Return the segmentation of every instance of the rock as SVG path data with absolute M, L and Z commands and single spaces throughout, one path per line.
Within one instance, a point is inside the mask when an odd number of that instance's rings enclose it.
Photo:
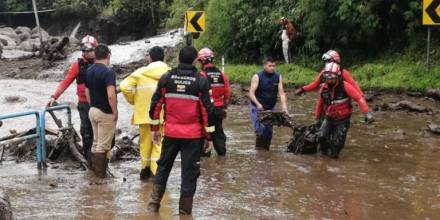
M 22 26 L 20 26 L 15 29 L 16 34 L 20 35 L 21 34 L 25 33 L 31 35 L 32 31 L 30 28 Z
M 14 29 L 7 27 L 5 28 L 0 28 L 0 35 L 4 35 L 9 37 L 15 40 L 19 39 L 18 38 L 18 35 L 16 33 Z
M 8 103 L 24 102 L 28 100 L 27 99 L 23 97 L 19 96 L 8 96 L 4 98 L 4 101 Z
M 429 88 L 431 89 L 427 89 L 426 94 L 427 92 L 428 97 L 430 97 L 436 99 L 436 100 L 440 100 L 440 89 L 433 89 Z
M 34 50 L 34 48 L 32 44 L 30 43 L 32 42 L 26 41 L 25 41 L 21 43 L 19 47 L 20 49 L 24 51 L 33 52 Z
M 46 31 L 42 30 L 41 32 L 43 41 L 46 41 L 50 39 L 50 36 Z M 39 34 L 37 31 L 37 33 L 33 33 L 32 32 L 31 39 L 39 39 Z
M 30 33 L 21 33 L 18 35 L 18 39 L 19 38 L 21 42 L 23 42 L 31 38 L 31 37 Z
M 420 112 L 418 113 L 428 112 L 432 110 L 424 106 L 410 102 L 411 101 L 403 100 L 405 101 L 401 101 L 394 104 L 384 104 L 381 109 L 395 111 L 401 110 L 405 110 L 413 112 Z
M 13 215 L 9 196 L 2 190 L 0 190 L 0 219 L 5 220 L 11 220 L 13 219 Z
M 428 122 L 427 125 L 429 131 L 435 134 L 440 134 L 440 124 L 436 124 L 431 122 Z
M 6 35 L 3 35 L 0 31 L 0 40 L 4 46 L 14 47 L 18 45 L 17 44 L 16 40 Z

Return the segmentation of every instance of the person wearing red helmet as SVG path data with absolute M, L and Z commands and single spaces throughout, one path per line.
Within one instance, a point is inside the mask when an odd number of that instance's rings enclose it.
M 202 48 L 198 53 L 197 60 L 202 64 L 201 71 L 201 75 L 207 78 L 209 84 L 213 99 L 215 108 L 222 110 L 226 110 L 231 96 L 230 86 L 228 78 L 226 74 L 218 69 L 214 64 L 214 60 L 215 56 L 213 51 L 208 48 Z M 224 156 L 226 153 L 226 136 L 223 129 L 223 118 L 212 118 L 211 120 L 214 124 L 215 130 L 212 134 L 211 138 L 213 143 L 214 148 L 219 156 Z M 210 156 L 211 152 L 209 151 L 202 156 Z
M 343 147 L 344 147 L 347 133 L 350 126 L 351 115 L 353 111 L 352 100 L 358 103 L 360 110 L 365 116 L 365 122 L 369 123 L 373 122 L 373 117 L 369 110 L 367 103 L 360 92 L 348 82 L 344 81 L 340 73 L 340 65 L 334 62 L 325 64 L 323 72 L 324 82 L 319 91 L 319 97 L 317 109 L 322 110 L 322 114 L 319 112 L 315 115 L 317 120 L 320 120 L 323 115 L 324 119 L 318 133 L 319 148 L 322 153 L 332 158 L 338 158 L 339 154 Z
M 56 90 L 51 96 L 47 106 L 52 106 L 56 101 L 71 84 L 76 80 L 77 86 L 78 105 L 77 106 L 81 122 L 80 128 L 80 132 L 82 139 L 83 149 L 83 153 L 86 158 L 90 164 L 90 155 L 91 147 L 93 143 L 93 135 L 92 126 L 88 114 L 90 107 L 87 101 L 85 93 L 85 88 L 86 74 L 87 70 L 94 62 L 95 56 L 94 49 L 98 46 L 98 42 L 93 36 L 87 35 L 82 39 L 81 43 L 82 57 L 72 64 L 71 65 L 63 81 L 60 82 Z

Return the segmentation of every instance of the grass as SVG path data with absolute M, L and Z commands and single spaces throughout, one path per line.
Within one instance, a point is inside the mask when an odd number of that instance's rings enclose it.
M 358 82 L 363 89 L 380 89 L 401 90 L 422 91 L 428 88 L 440 88 L 440 66 L 438 65 L 428 70 L 423 64 L 397 60 L 395 59 L 380 60 L 353 66 L 349 69 L 353 78 Z M 304 85 L 313 81 L 318 71 L 297 65 L 293 64 L 289 65 L 280 65 L 276 68 L 282 74 L 285 84 L 290 85 Z M 232 83 L 249 84 L 251 76 L 263 68 L 257 65 L 232 65 L 225 65 L 225 71 L 228 75 Z

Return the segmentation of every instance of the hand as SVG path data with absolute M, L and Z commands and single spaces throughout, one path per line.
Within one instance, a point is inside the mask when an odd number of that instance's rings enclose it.
M 152 134 L 153 144 L 158 145 L 160 145 L 161 138 L 161 134 L 160 131 L 152 131 Z
M 296 90 L 295 90 L 294 94 L 298 96 L 302 95 L 304 92 L 305 91 L 301 88 L 303 87 L 300 88 Z
M 257 110 L 262 111 L 264 110 L 264 107 L 260 104 L 258 104 L 260 103 L 256 104 Z
M 208 140 L 205 140 L 205 141 L 203 149 L 204 153 L 207 153 L 211 151 L 212 150 L 212 146 Z
M 46 106 L 46 107 L 50 107 L 54 105 L 56 103 L 56 99 L 53 97 L 51 97 L 49 101 Z
M 364 122 L 367 124 L 372 124 L 370 123 L 374 122 L 374 118 L 372 114 L 373 113 L 368 112 L 370 113 L 366 113 L 365 116 Z
M 116 112 L 112 114 L 113 121 L 116 122 L 118 121 L 118 112 Z

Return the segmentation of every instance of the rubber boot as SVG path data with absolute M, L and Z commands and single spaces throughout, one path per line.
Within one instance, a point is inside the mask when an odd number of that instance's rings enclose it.
M 190 215 L 192 214 L 193 198 L 191 197 L 189 198 L 180 198 L 179 203 L 179 214 L 182 215 Z
M 263 138 L 263 142 L 262 146 L 263 144 L 263 149 L 268 150 L 270 149 L 271 141 L 271 139 L 269 139 Z
M 93 167 L 93 171 L 94 171 L 96 176 L 100 178 L 105 178 L 106 176 L 108 161 L 108 160 L 106 157 L 106 153 L 94 153 L 93 156 L 93 161 L 92 163 Z
M 263 137 L 261 135 L 257 135 L 256 138 L 256 142 L 255 146 L 257 150 L 263 149 Z
M 151 212 L 159 212 L 160 204 L 160 203 L 165 192 L 166 186 L 155 184 L 153 186 L 153 190 L 151 194 L 150 199 L 148 206 L 148 211 Z
M 140 180 L 144 181 L 145 180 L 149 179 L 152 175 L 152 173 L 150 169 L 150 167 L 146 167 L 142 169 L 141 168 L 140 176 Z

